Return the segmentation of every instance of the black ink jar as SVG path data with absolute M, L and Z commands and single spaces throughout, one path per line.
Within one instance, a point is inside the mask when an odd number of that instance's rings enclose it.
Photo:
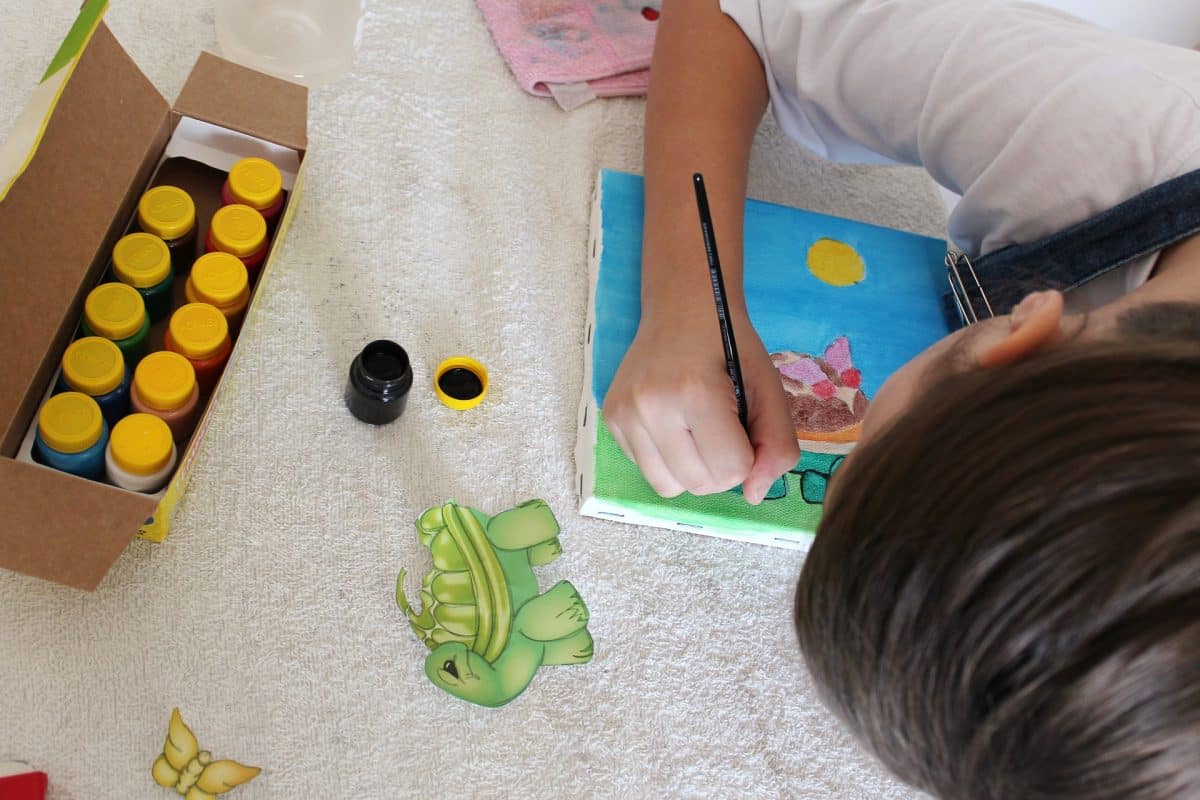
M 347 407 L 359 420 L 376 425 L 389 423 L 399 417 L 404 410 L 413 379 L 409 357 L 405 350 L 398 344 L 389 340 L 376 340 L 365 346 L 351 364 L 344 397 Z

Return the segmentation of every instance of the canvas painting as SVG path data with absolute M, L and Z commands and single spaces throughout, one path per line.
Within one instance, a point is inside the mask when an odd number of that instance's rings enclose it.
M 745 289 L 750 317 L 778 369 L 803 455 L 794 469 L 777 482 L 761 506 L 749 506 L 737 491 L 706 497 L 659 498 L 620 450 L 604 425 L 602 409 L 610 383 L 636 332 L 640 314 L 640 263 L 642 232 L 642 180 L 639 176 L 604 170 L 598 180 L 589 247 L 591 298 L 585 348 L 585 385 L 581 401 L 577 459 L 582 514 L 782 545 L 802 545 L 817 527 L 827 484 L 859 437 L 863 417 L 880 386 L 900 366 L 950 331 L 940 298 L 945 291 L 945 241 L 752 199 L 745 204 Z M 711 315 L 716 326 L 715 306 L 696 310 Z

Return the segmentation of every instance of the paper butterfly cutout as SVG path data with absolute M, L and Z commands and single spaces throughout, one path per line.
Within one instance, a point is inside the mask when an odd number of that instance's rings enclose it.
M 792 379 L 811 387 L 815 395 L 822 399 L 829 399 L 835 395 L 838 387 L 831 381 L 814 358 L 806 357 L 779 366 L 780 373 Z M 838 375 L 845 387 L 853 389 L 860 388 L 862 380 L 861 372 L 853 366 L 849 339 L 844 336 L 838 336 L 824 351 L 824 360 Z
M 175 708 L 172 714 L 162 755 L 157 758 L 152 767 L 152 775 L 156 783 L 165 788 L 171 788 L 188 800 L 211 800 L 256 777 L 262 771 L 257 767 L 249 767 L 232 760 L 213 761 L 210 752 L 199 750 L 198 740 L 182 720 L 179 710 Z

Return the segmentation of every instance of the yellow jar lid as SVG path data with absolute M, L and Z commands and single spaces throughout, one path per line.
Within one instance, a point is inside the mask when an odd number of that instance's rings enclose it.
M 143 413 L 133 413 L 119 420 L 112 430 L 109 445 L 113 461 L 124 470 L 139 475 L 151 475 L 163 469 L 169 463 L 174 446 L 172 434 L 168 425 L 158 417 Z
M 132 287 L 123 283 L 111 282 L 99 285 L 91 291 L 85 301 L 85 315 L 88 323 L 93 332 L 108 339 L 119 340 L 129 338 L 139 331 L 145 319 L 145 304 L 141 295 Z
M 174 410 L 184 405 L 196 387 L 195 371 L 192 365 L 184 356 L 172 351 L 156 351 L 143 358 L 134 371 L 134 383 L 140 400 L 150 407 L 162 411 Z
M 169 332 L 178 351 L 186 357 L 199 359 L 206 358 L 216 353 L 228 336 L 228 323 L 223 313 L 215 307 L 206 303 L 189 303 L 176 310 L 172 315 L 169 322 Z
M 266 241 L 267 227 L 264 218 L 258 210 L 244 204 L 235 204 L 222 207 L 213 215 L 210 232 L 214 244 L 221 250 L 242 257 L 247 257 L 256 253 Z
M 260 210 L 268 208 L 275 202 L 282 190 L 282 175 L 274 164 L 261 158 L 252 157 L 240 160 L 234 165 L 229 174 L 229 185 L 230 193 L 236 201 Z
M 189 194 L 178 187 L 165 185 L 152 188 L 143 195 L 138 204 L 138 221 L 142 230 L 168 240 L 178 239 L 188 234 L 195 227 L 195 205 Z
M 113 248 L 113 270 L 119 280 L 136 288 L 147 288 L 155 286 L 167 279 L 171 269 L 170 251 L 163 239 L 151 233 L 134 233 L 122 237 Z
M 486 396 L 489 382 L 487 369 L 478 361 L 467 356 L 455 356 L 444 360 L 435 371 L 434 387 L 436 396 L 446 406 L 456 410 L 468 410 L 480 404 Z
M 240 259 L 228 253 L 220 252 L 207 253 L 195 261 L 188 281 L 196 300 L 223 307 L 246 302 L 249 293 L 247 268 Z
M 120 386 L 125 376 L 125 362 L 121 350 L 110 340 L 95 336 L 81 338 L 69 345 L 62 358 L 62 369 L 64 380 L 73 390 L 94 396 L 109 394 Z
M 49 447 L 59 452 L 69 454 L 83 452 L 97 443 L 103 433 L 103 417 L 100 409 L 94 398 L 79 392 L 65 392 L 51 397 L 41 408 L 38 418 L 38 428 L 42 438 Z

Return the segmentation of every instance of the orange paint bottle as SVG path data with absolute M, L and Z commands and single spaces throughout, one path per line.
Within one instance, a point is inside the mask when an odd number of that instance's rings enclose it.
M 217 252 L 207 254 L 196 260 L 191 274 L 185 283 L 185 294 L 188 302 L 203 302 L 215 306 L 226 316 L 232 337 L 236 337 L 249 301 L 250 295 L 247 270 L 239 259 L 227 253 Z
M 192 365 L 201 396 L 210 394 L 218 382 L 229 357 L 232 345 L 226 318 L 216 307 L 205 303 L 189 303 L 177 309 L 171 317 L 165 337 L 165 348 L 184 356 Z

